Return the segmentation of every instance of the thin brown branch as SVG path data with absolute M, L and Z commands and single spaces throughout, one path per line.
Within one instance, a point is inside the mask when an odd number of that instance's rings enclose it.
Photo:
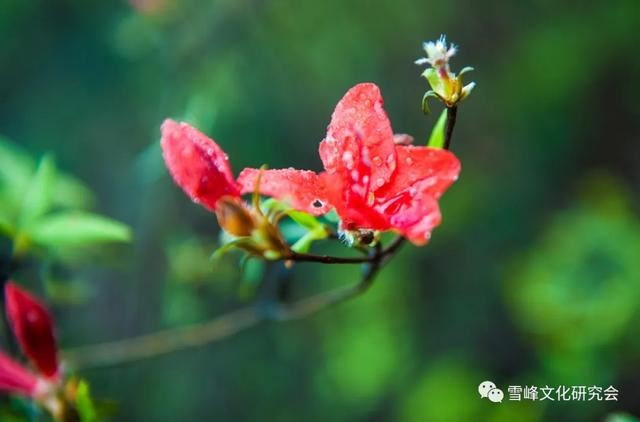
M 355 285 L 337 288 L 308 297 L 289 304 L 279 304 L 271 308 L 262 309 L 257 306 L 249 306 L 197 325 L 176 328 L 122 340 L 70 349 L 63 352 L 64 359 L 74 370 L 111 366 L 162 355 L 215 342 L 256 325 L 265 320 L 285 321 L 301 318 L 340 303 L 357 296 L 368 290 L 385 259 L 396 252 L 403 242 L 403 238 L 398 237 L 384 250 L 379 245 L 374 248 L 367 259 L 361 280 Z

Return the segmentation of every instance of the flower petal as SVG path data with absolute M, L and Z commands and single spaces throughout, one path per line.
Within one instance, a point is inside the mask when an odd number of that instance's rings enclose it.
M 415 244 L 421 245 L 427 242 L 433 229 L 440 224 L 441 216 L 437 200 L 444 192 L 458 177 L 460 170 L 460 163 L 453 153 L 442 149 L 425 147 L 405 146 L 397 146 L 398 168 L 390 183 L 376 193 L 375 204 L 375 209 L 389 218 L 390 225 L 405 236 Z
M 35 375 L 4 353 L 0 352 L 0 391 L 10 393 L 18 394 L 26 396 L 32 396 L 36 393 L 38 384 L 38 379 Z
M 417 193 L 411 200 L 406 202 L 403 206 L 398 208 L 389 218 L 392 228 L 399 232 L 416 245 L 425 245 L 430 238 L 432 230 L 441 223 L 441 216 L 437 200 L 430 195 Z M 418 186 L 423 182 L 418 182 Z M 419 193 L 419 187 L 417 189 Z
M 439 198 L 458 177 L 461 167 L 460 163 L 456 156 L 450 151 L 438 148 L 398 145 L 396 149 L 397 153 L 397 169 L 390 183 L 376 193 L 376 196 L 385 197 L 391 197 L 420 181 L 423 188 L 426 194 L 432 195 L 435 199 Z
M 259 191 L 262 195 L 272 196 L 277 199 L 287 201 L 292 208 L 315 215 L 320 215 L 328 212 L 331 208 L 325 189 L 324 177 L 311 171 L 291 169 L 265 170 L 250 168 L 245 168 L 240 174 L 238 178 L 241 194 L 255 192 L 257 176 L 261 174 L 260 178 Z
M 361 83 L 351 88 L 337 104 L 325 138 L 320 144 L 320 155 L 326 170 L 331 174 L 338 172 L 347 173 L 351 170 L 357 153 L 371 169 L 368 182 L 374 192 L 389 181 L 396 166 L 396 155 L 393 132 L 388 118 L 382 107 L 383 103 L 379 88 L 374 83 Z M 364 148 L 353 145 L 354 137 Z
M 351 230 L 361 228 L 384 230 L 388 228 L 388 221 L 373 208 L 375 195 L 371 191 L 371 163 L 368 157 L 368 150 L 360 140 L 358 135 L 355 131 L 352 135 L 343 137 L 343 161 L 348 161 L 348 165 L 338 167 L 334 173 L 325 172 L 325 188 L 330 202 L 335 208 L 341 219 L 341 225 L 344 230 Z M 332 144 L 325 144 L 325 148 L 330 148 Z
M 20 288 L 12 282 L 8 282 L 5 287 L 5 304 L 7 316 L 16 337 L 24 353 L 38 370 L 42 374 L 48 378 L 55 378 L 58 374 L 57 344 L 55 339 L 52 319 L 49 313 L 41 303 L 34 297 Z
M 165 162 L 174 180 L 194 202 L 200 203 L 211 211 L 215 211 L 215 205 L 219 198 L 225 195 L 239 196 L 239 191 L 234 179 L 226 154 L 214 141 L 196 129 L 186 123 L 179 123 L 168 118 L 162 125 L 162 136 L 161 143 Z

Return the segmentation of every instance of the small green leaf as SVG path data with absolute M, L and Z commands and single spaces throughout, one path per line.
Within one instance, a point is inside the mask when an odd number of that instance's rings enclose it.
M 318 228 L 323 226 L 321 222 L 319 221 L 313 216 L 304 212 L 298 211 L 287 211 L 287 216 L 300 225 L 311 230 Z
M 66 207 L 78 209 L 85 209 L 92 205 L 94 201 L 94 195 L 88 187 L 74 177 L 62 174 L 58 174 L 53 187 L 53 194 L 52 203 L 61 207 Z
M 89 386 L 86 381 L 82 380 L 78 384 L 76 392 L 76 408 L 80 417 L 81 422 L 91 422 L 95 421 L 97 417 L 95 407 L 92 398 L 91 398 Z
M 51 205 L 52 191 L 56 177 L 56 171 L 53 159 L 49 156 L 45 156 L 41 160 L 35 173 L 24 195 L 19 218 L 19 227 L 24 228 L 34 221 L 34 220 L 43 215 L 49 210 Z
M 40 218 L 30 226 L 27 232 L 33 242 L 46 247 L 77 247 L 110 242 L 127 242 L 131 240 L 131 233 L 129 227 L 122 223 L 99 215 L 82 212 L 61 212 L 52 215 Z
M 341 221 L 340 216 L 339 216 L 334 208 L 332 208 L 328 213 L 323 216 L 325 220 L 329 222 L 330 223 L 338 223 Z
M 426 146 L 437 148 L 444 148 L 444 133 L 447 116 L 447 108 L 441 114 L 436 123 L 433 129 L 429 139 Z
M 268 214 L 276 212 L 283 212 L 292 209 L 282 202 L 277 200 L 273 198 L 268 198 L 262 202 L 260 208 L 264 214 Z
M 261 203 L 261 208 L 265 214 L 268 214 L 276 212 L 282 212 L 298 224 L 309 229 L 315 229 L 323 224 L 313 216 L 307 213 L 293 209 L 285 203 L 271 198 Z
M 3 202 L 1 206 L 4 208 L 9 206 L 5 201 L 12 201 L 12 207 L 19 208 L 21 204 L 20 203 L 33 175 L 35 164 L 29 155 L 4 137 L 0 137 L 0 190 Z
M 309 231 L 294 243 L 291 247 L 292 250 L 298 253 L 307 253 L 311 246 L 314 241 L 324 239 L 328 237 L 328 233 L 322 225 L 316 228 Z

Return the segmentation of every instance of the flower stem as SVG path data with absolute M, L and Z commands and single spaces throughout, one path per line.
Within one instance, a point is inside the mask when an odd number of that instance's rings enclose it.
M 455 105 L 451 107 L 447 107 L 447 117 L 445 130 L 444 149 L 449 150 L 451 142 L 453 131 L 456 122 L 457 112 L 457 107 Z

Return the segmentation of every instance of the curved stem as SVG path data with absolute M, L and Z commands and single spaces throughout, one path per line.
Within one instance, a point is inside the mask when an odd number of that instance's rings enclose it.
M 262 309 L 258 306 L 245 307 L 200 324 L 161 331 L 147 335 L 111 342 L 80 347 L 63 351 L 64 358 L 74 370 L 110 366 L 157 356 L 207 344 L 220 340 L 267 320 L 285 321 L 304 317 L 362 294 L 372 285 L 374 278 L 386 258 L 395 253 L 404 242 L 403 238 L 398 237 L 386 248 L 377 245 L 367 258 L 362 277 L 358 283 L 351 286 L 337 288 L 302 299 L 290 304 L 279 304 L 274 307 Z
M 142 336 L 105 343 L 80 347 L 63 351 L 64 359 L 75 369 L 84 369 L 88 368 L 110 366 L 157 356 L 193 347 L 201 346 L 232 335 L 238 332 L 256 325 L 263 320 L 254 305 L 233 311 L 201 324 L 165 330 Z

